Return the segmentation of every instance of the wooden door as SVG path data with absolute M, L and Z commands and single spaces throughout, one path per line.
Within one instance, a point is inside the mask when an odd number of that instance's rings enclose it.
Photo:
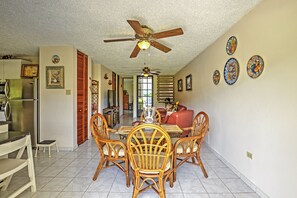
M 88 56 L 83 53 L 79 51 L 77 53 L 77 144 L 79 145 L 81 144 L 88 139 Z

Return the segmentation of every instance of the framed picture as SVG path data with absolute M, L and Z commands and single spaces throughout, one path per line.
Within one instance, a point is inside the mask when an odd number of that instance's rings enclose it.
M 38 77 L 39 71 L 39 65 L 37 64 L 22 64 L 21 71 L 21 77 L 25 78 L 29 78 Z
M 64 66 L 46 66 L 46 88 L 49 89 L 63 89 L 64 87 Z
M 183 88 L 182 79 L 179 79 L 177 85 L 178 83 L 178 90 L 179 92 L 183 91 Z
M 187 90 L 192 90 L 192 75 L 191 74 L 187 76 L 186 77 L 186 90 L 189 91 Z

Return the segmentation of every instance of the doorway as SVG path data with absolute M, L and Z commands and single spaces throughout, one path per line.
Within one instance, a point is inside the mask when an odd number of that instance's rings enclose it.
M 133 77 L 124 77 L 123 80 L 123 114 L 132 114 L 133 112 L 133 81 Z
M 145 107 L 152 107 L 153 105 L 153 76 L 137 76 L 137 116 L 140 116 L 141 113 Z

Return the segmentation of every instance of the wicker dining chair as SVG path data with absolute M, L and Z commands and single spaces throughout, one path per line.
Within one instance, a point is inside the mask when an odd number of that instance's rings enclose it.
M 209 177 L 208 176 L 201 159 L 200 154 L 200 150 L 205 137 L 207 133 L 209 124 L 209 120 L 208 115 L 204 112 L 199 112 L 194 118 L 192 127 L 186 128 L 183 130 L 191 130 L 189 137 L 187 137 L 181 138 L 176 141 L 174 145 L 174 161 L 173 159 L 174 167 L 174 172 L 173 177 L 175 182 L 176 180 L 176 174 L 177 168 L 179 168 L 182 164 L 186 162 L 194 164 L 200 166 L 205 178 Z M 191 158 L 192 162 L 187 161 Z M 179 160 L 179 163 L 177 163 L 177 160 Z
M 153 118 L 156 122 L 157 123 L 161 124 L 161 116 L 158 110 L 155 110 L 155 116 L 154 114 Z M 147 114 L 148 109 L 146 109 L 141 113 L 140 120 L 143 121 L 145 120 L 145 114 Z
M 137 125 L 145 123 L 145 116 L 148 110 L 149 109 L 144 109 L 141 114 L 140 116 L 140 120 L 136 121 L 135 120 L 132 124 L 133 126 L 137 126 Z M 156 122 L 155 123 L 160 125 L 161 123 L 161 115 L 158 110 L 155 110 L 155 114 L 153 115 L 152 120 Z
M 126 184 L 128 188 L 130 186 L 129 171 L 129 163 L 127 149 L 126 145 L 122 142 L 118 140 L 114 140 L 110 139 L 110 135 L 109 133 L 113 130 L 108 128 L 108 125 L 104 116 L 99 113 L 96 113 L 91 117 L 90 124 L 91 131 L 94 138 L 100 154 L 100 161 L 93 177 L 94 182 L 96 180 L 98 176 L 100 171 L 104 168 L 110 167 L 109 162 L 111 162 L 124 172 L 126 176 Z M 125 166 L 120 165 L 125 162 Z M 103 167 L 104 165 L 105 163 L 105 167 Z
M 132 182 L 134 184 L 133 197 L 134 198 L 140 193 L 150 188 L 152 188 L 161 198 L 165 198 L 165 182 L 169 177 L 170 183 L 170 187 L 173 187 L 173 180 L 172 171 L 173 171 L 171 143 L 170 137 L 166 131 L 159 126 L 152 124 L 142 124 L 132 129 L 127 138 L 127 147 L 131 166 L 133 175 Z

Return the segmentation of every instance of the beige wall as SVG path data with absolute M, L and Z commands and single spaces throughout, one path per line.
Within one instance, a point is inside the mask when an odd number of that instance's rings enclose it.
M 77 65 L 76 56 L 76 49 L 70 46 L 65 47 L 65 46 L 58 47 L 58 46 L 52 47 L 40 47 L 39 67 L 40 67 L 40 140 L 49 139 L 56 139 L 61 149 L 71 150 L 77 147 L 76 142 L 76 104 L 75 106 L 76 96 L 76 63 Z M 64 66 L 64 77 L 65 89 L 46 89 L 46 66 Z M 60 62 L 57 64 L 53 64 L 51 60 L 52 56 L 56 54 L 60 56 Z M 71 90 L 71 95 L 66 95 L 66 90 Z
M 108 85 L 108 81 L 111 80 L 112 80 L 112 71 L 100 64 L 94 64 L 92 68 L 93 68 L 92 78 L 99 81 L 99 100 L 98 111 L 99 113 L 103 113 L 103 109 L 108 107 L 107 94 L 109 89 L 112 89 L 112 85 Z M 108 78 L 109 79 L 104 79 L 105 74 L 107 74 Z
M 102 84 L 101 86 L 102 82 L 101 75 L 101 64 L 93 64 L 92 69 L 92 79 L 97 80 L 99 82 L 99 86 L 98 101 L 99 99 L 98 104 L 98 112 L 101 113 L 102 113 L 101 102 L 102 98 L 101 100 L 101 92 L 102 86 L 101 88 Z
M 108 85 L 108 81 L 111 80 L 112 80 L 112 71 L 104 66 L 102 64 L 101 67 L 101 92 L 100 90 L 101 98 L 101 113 L 103 109 L 108 107 L 108 98 L 107 93 L 108 95 L 108 90 L 110 90 L 112 89 L 112 85 Z M 104 80 L 104 75 L 107 74 L 108 78 L 107 81 L 105 78 Z
M 40 47 L 39 55 L 40 83 L 40 140 L 49 139 L 56 139 L 61 150 L 74 150 L 77 146 L 77 81 L 77 50 L 71 46 L 48 46 L 44 47 Z M 46 89 L 46 66 L 64 66 L 64 89 Z M 53 64 L 51 60 L 52 56 L 56 54 L 60 56 L 60 62 L 57 64 Z M 92 71 L 92 61 L 90 57 L 88 59 L 88 79 L 91 75 Z M 90 91 L 88 89 L 88 108 L 90 110 L 91 100 Z M 66 96 L 66 90 L 70 90 L 71 94 Z M 89 110 L 89 119 L 91 111 Z M 88 81 L 89 85 L 90 87 L 90 81 Z
M 297 69 L 296 65 L 297 59 L 297 27 L 296 23 L 297 15 L 297 1 L 293 0 L 282 1 L 278 0 L 269 0 L 261 3 L 217 41 L 182 70 L 176 74 L 176 81 L 181 78 L 184 80 L 186 75 L 193 74 L 193 91 L 186 91 L 180 92 L 176 92 L 176 98 L 196 112 L 203 111 L 208 112 L 210 119 L 210 129 L 207 143 L 227 161 L 252 182 L 262 191 L 272 198 L 278 198 L 282 197 L 291 198 L 296 197 L 297 191 L 296 187 L 297 181 L 297 159 L 296 155 L 297 147 L 296 141 L 297 137 L 296 129 L 297 107 L 296 103 L 297 99 L 296 77 Z M 230 57 L 235 57 L 240 63 L 240 74 L 236 83 L 231 86 L 226 84 L 222 75 L 225 63 Z M 252 55 L 261 55 L 265 63 L 264 71 L 259 78 L 253 79 L 248 76 L 246 70 L 246 64 Z M 225 51 L 226 42 L 232 34 L 238 38 L 238 46 L 234 55 L 228 56 Z M 221 81 L 217 86 L 212 83 L 212 74 L 217 68 L 221 74 Z M 246 157 L 246 151 L 253 152 L 253 160 Z

